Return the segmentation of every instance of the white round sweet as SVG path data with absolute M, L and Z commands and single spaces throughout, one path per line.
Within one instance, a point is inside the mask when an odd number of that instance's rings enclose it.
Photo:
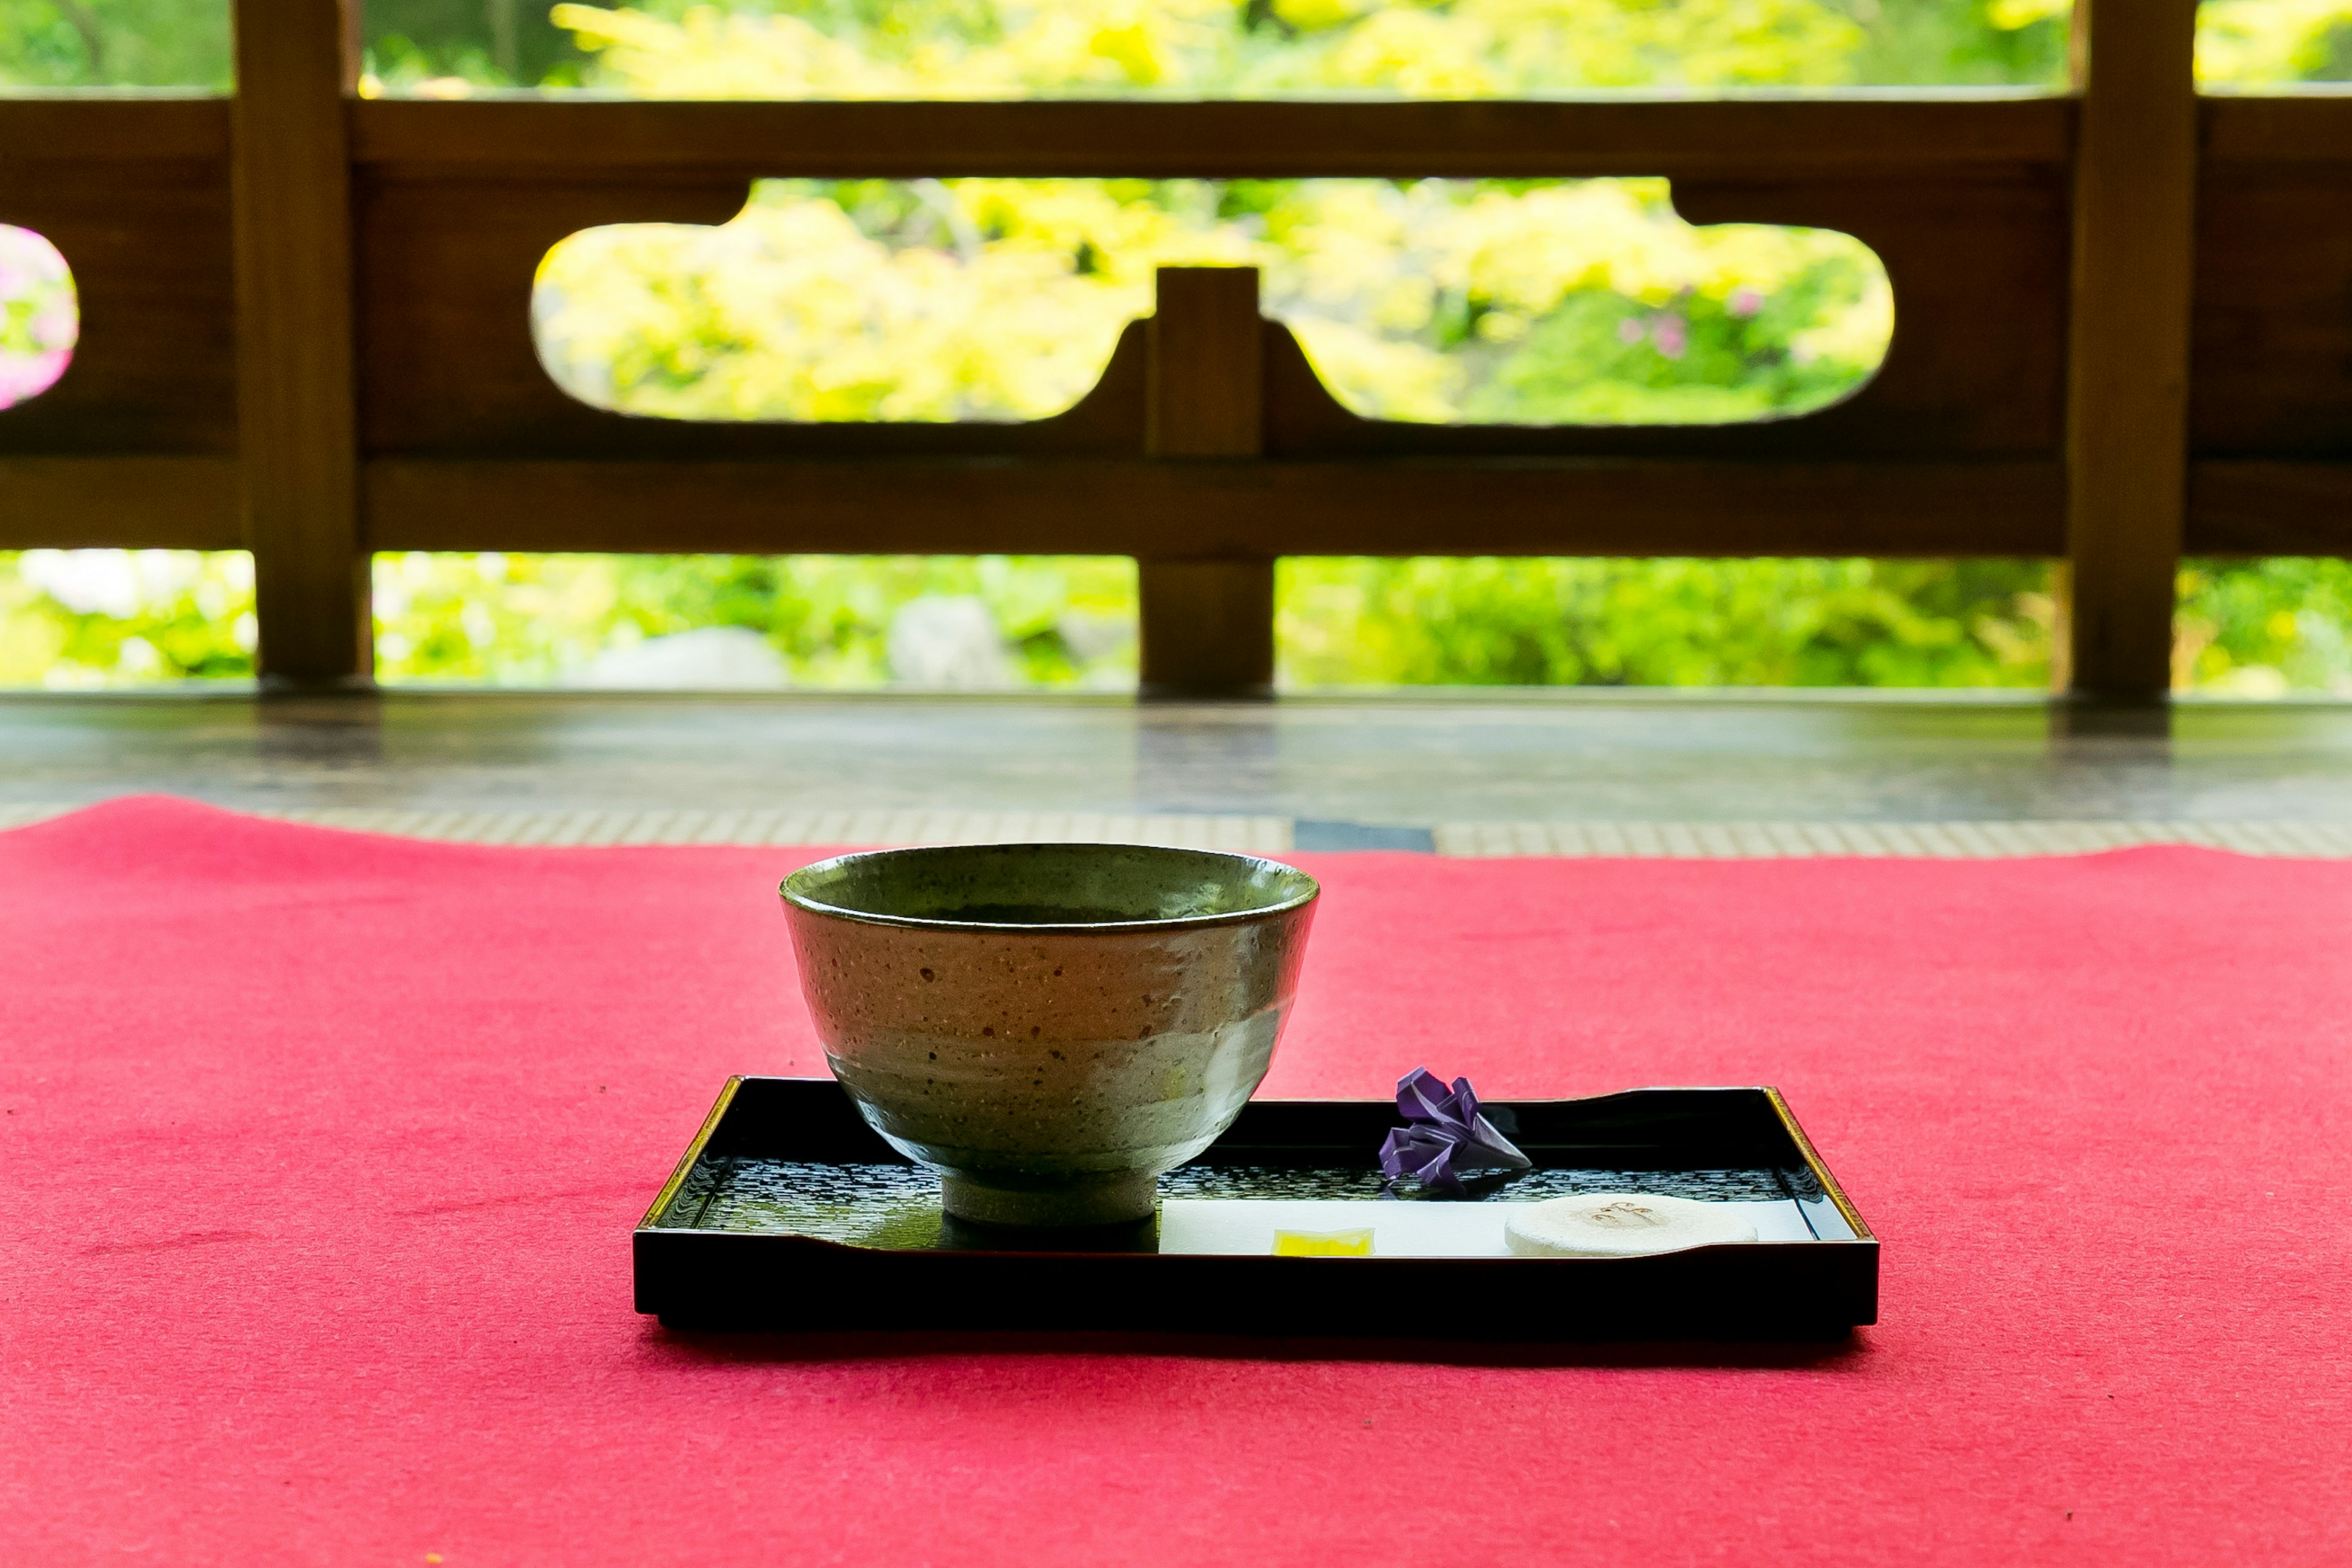
M 1511 1206 L 1506 1227 L 1509 1250 L 1514 1256 L 1592 1258 L 1641 1256 L 1719 1243 L 1756 1241 L 1758 1233 L 1750 1220 L 1721 1205 L 1661 1195 L 1601 1192 Z

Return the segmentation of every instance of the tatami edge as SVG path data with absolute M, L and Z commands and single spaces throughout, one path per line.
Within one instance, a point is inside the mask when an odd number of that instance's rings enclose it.
M 2188 845 L 2269 857 L 2352 859 L 2352 821 L 2149 821 L 2110 819 L 1916 822 L 1486 821 L 1442 823 L 1426 831 L 1314 821 L 1304 826 L 1276 816 L 892 809 L 813 811 L 736 809 L 564 809 L 493 810 L 418 807 L 246 807 L 248 815 L 297 823 L 437 841 L 522 846 L 610 847 L 637 845 L 803 846 L 1036 842 L 1125 842 L 1279 855 L 1298 848 L 1409 848 L 1416 838 L 1443 857 L 1635 858 L 1707 859 L 1843 857 L 1969 859 L 2082 854 L 2147 845 Z M 27 826 L 79 808 L 71 803 L 0 804 L 0 829 Z
M 1533 821 L 1439 824 L 1433 832 L 1437 853 L 1455 857 L 1754 858 L 1839 857 L 1954 858 L 1991 858 L 2084 854 L 2138 846 L 2183 844 L 2262 856 L 2329 858 L 2352 857 L 2352 823 L 2294 821 L 2215 822 L 2086 819 L 1953 822 L 1612 822 Z
M 1291 823 L 1276 816 L 1052 812 L 982 812 L 913 809 L 811 811 L 697 809 L 488 811 L 347 808 L 306 808 L 259 812 L 280 820 L 436 840 L 487 844 L 599 847 L 646 845 L 795 846 L 1050 842 L 1140 843 L 1266 854 L 1292 848 Z

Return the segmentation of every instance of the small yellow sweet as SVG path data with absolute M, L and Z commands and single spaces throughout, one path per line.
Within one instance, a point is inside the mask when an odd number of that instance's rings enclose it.
M 1374 1231 L 1370 1227 L 1324 1232 L 1276 1230 L 1272 1255 L 1286 1257 L 1368 1257 L 1372 1255 Z

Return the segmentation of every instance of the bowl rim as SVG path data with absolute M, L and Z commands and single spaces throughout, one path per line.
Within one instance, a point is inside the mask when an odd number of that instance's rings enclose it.
M 1109 935 L 1146 931 L 1168 931 L 1244 924 L 1312 906 L 1321 894 L 1319 879 L 1288 862 L 1226 850 L 1134 843 L 1075 844 L 1067 840 L 1001 844 L 911 846 L 855 851 L 810 863 L 787 875 L 778 886 L 785 905 L 815 915 L 865 924 L 949 932 Z M 1254 909 L 1200 915 L 1130 921 L 1030 923 L 979 921 L 878 913 L 827 903 L 794 889 L 794 879 L 856 861 L 962 849 L 1013 850 L 1075 847 L 1136 849 L 1206 857 L 1274 868 L 1301 880 L 1304 889 L 1284 900 Z

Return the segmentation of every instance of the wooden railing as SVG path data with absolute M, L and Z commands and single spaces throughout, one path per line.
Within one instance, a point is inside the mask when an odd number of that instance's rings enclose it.
M 0 415 L 0 547 L 104 545 L 253 549 L 265 673 L 292 684 L 364 680 L 369 668 L 366 562 L 373 550 L 1106 552 L 1139 558 L 1146 684 L 1223 692 L 1261 687 L 1272 673 L 1272 561 L 1284 553 L 2051 555 L 2069 563 L 2071 685 L 2087 696 L 2145 700 L 2168 686 L 2174 570 L 2180 553 L 2352 553 L 2352 97 L 2197 98 L 2190 75 L 2191 0 L 2078 2 L 2079 83 L 2068 96 L 1912 93 L 1796 100 L 1391 103 L 363 101 L 352 97 L 346 23 L 331 0 L 238 0 L 238 97 L 0 100 L 0 219 L 45 233 L 75 268 L 84 320 L 74 368 L 50 393 Z M 1668 176 L 1685 218 L 1826 226 L 1867 243 L 1891 275 L 1897 326 L 1884 369 L 1850 401 L 1804 418 L 1706 428 L 1438 426 L 1358 419 L 1327 395 L 1286 329 L 1260 319 L 1249 272 L 1163 272 L 1157 316 L 1129 329 L 1096 390 L 1067 415 L 1027 425 L 707 425 L 626 418 L 569 400 L 540 368 L 529 331 L 534 268 L 556 240 L 600 223 L 726 221 L 757 176 Z

